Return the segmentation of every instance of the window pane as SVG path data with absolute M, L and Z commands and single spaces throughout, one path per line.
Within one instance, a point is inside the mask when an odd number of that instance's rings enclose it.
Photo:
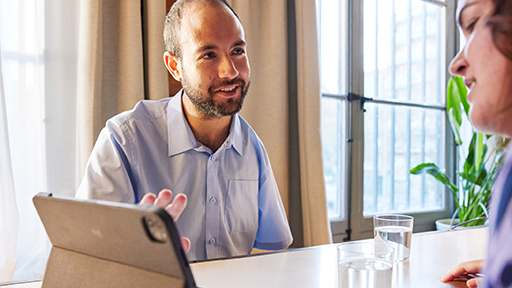
M 366 103 L 365 122 L 364 202 L 364 211 L 365 215 L 384 212 L 429 211 L 444 209 L 444 187 L 429 175 L 410 175 L 409 170 L 420 163 L 429 162 L 437 163 L 443 170 L 444 156 L 444 144 L 445 134 L 444 112 L 440 110 L 413 108 L 400 106 Z
M 329 218 L 345 218 L 345 195 L 344 191 L 345 183 L 345 140 L 345 107 L 346 101 L 326 97 L 322 97 L 321 110 L 322 147 L 324 168 L 324 174 L 328 211 Z
M 444 7 L 419 0 L 365 0 L 364 5 L 364 80 L 365 96 L 369 98 L 419 104 L 444 106 L 444 46 L 442 39 L 444 39 Z M 444 209 L 444 188 L 429 176 L 418 176 L 408 174 L 410 169 L 423 162 L 432 162 L 440 166 L 444 166 L 445 152 L 444 112 L 438 109 L 416 108 L 372 102 L 365 104 L 365 116 L 364 215 L 385 212 L 407 212 L 430 211 Z
M 345 156 L 346 134 L 346 102 L 343 97 L 333 98 L 325 95 L 333 95 L 342 96 L 347 94 L 347 21 L 347 2 L 335 0 L 317 0 L 319 33 L 320 53 L 321 91 L 323 95 L 321 106 L 321 127 L 324 173 L 329 218 L 345 219 L 346 213 L 345 181 L 346 177 L 345 167 L 346 163 Z
M 395 100 L 436 105 L 444 105 L 445 101 L 444 97 L 443 84 L 445 74 L 443 52 L 444 27 L 443 22 L 445 8 L 418 0 L 365 0 L 364 5 L 364 65 L 365 97 L 377 99 Z
M 319 22 L 319 31 L 321 71 L 321 90 L 323 94 L 346 94 L 346 73 L 347 69 L 346 65 L 347 29 L 344 19 L 346 19 L 346 1 L 318 0 L 317 3 L 318 10 L 320 14 L 317 18 Z

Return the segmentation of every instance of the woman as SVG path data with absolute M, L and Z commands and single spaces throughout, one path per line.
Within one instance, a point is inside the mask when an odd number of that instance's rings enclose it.
M 482 132 L 512 137 L 512 0 L 460 0 L 458 10 L 458 21 L 462 32 L 467 39 L 466 45 L 456 56 L 449 66 L 451 74 L 463 76 L 466 85 L 470 90 L 467 97 L 471 105 L 470 112 L 470 118 L 473 125 L 476 129 Z M 459 264 L 439 280 L 446 282 L 465 274 L 476 274 L 484 267 L 484 279 L 474 278 L 466 282 L 468 287 L 479 287 L 483 285 L 489 287 L 512 287 L 512 246 L 510 242 L 512 238 L 512 205 L 507 204 L 512 201 L 512 153 L 509 154 L 493 187 L 490 211 L 490 227 L 488 257 L 485 266 L 483 261 L 477 260 Z

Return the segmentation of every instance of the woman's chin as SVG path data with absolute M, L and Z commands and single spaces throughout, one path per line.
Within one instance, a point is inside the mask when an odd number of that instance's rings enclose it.
M 470 117 L 471 123 L 477 132 L 479 132 L 490 135 L 491 134 L 506 135 L 510 133 L 502 129 L 506 127 L 499 127 L 502 126 L 499 121 L 497 121 L 496 117 L 492 117 L 491 113 L 486 113 L 484 110 L 481 114 L 470 111 Z

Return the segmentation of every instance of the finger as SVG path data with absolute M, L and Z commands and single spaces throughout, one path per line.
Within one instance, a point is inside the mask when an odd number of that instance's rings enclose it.
M 441 282 L 445 282 L 450 281 L 457 277 L 462 275 L 466 272 L 462 266 L 456 266 L 447 273 L 444 275 L 439 279 Z
M 167 189 L 164 189 L 160 191 L 156 200 L 155 199 L 154 205 L 158 206 L 165 209 L 168 205 L 172 203 L 172 197 L 173 195 L 171 191 Z
M 465 263 L 461 263 L 453 268 L 439 279 L 440 281 L 445 282 L 453 280 L 453 279 L 462 275 L 468 273 L 463 264 Z
M 478 277 L 479 278 L 473 278 L 467 281 L 466 284 L 468 287 L 472 288 L 476 288 L 481 287 L 482 282 L 482 278 Z
M 189 239 L 185 237 L 181 237 L 181 244 L 184 251 L 186 254 L 190 249 L 191 243 Z
M 149 193 L 144 195 L 139 204 L 142 204 L 153 205 L 157 197 L 154 194 L 150 193 Z
M 181 194 L 176 195 L 176 196 L 170 205 L 168 205 L 165 209 L 171 216 L 174 221 L 178 220 L 179 217 L 185 208 L 187 203 L 187 196 L 184 194 L 179 193 Z
M 481 267 L 483 262 L 480 260 L 474 260 L 476 261 L 472 261 L 464 262 L 459 264 L 453 268 L 439 279 L 440 281 L 445 282 L 450 281 L 457 277 L 462 276 L 460 275 L 471 273 L 478 273 Z
M 457 266 L 450 270 L 449 272 L 442 276 L 440 280 L 443 282 L 451 281 L 452 280 L 460 276 L 468 273 L 469 272 L 465 270 L 463 266 Z

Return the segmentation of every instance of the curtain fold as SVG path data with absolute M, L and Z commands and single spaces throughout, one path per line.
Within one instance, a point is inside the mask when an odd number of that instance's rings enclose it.
M 163 25 L 167 11 L 166 10 L 166 0 L 161 0 L 157 1 L 153 0 L 145 0 L 142 2 L 143 8 L 143 14 L 142 12 L 143 21 L 142 25 L 143 29 L 144 61 L 145 67 L 144 71 L 145 79 L 145 99 L 157 100 L 168 96 L 172 96 L 176 93 L 169 94 L 168 76 L 169 74 L 164 64 L 163 57 L 164 50 L 163 39 Z
M 132 109 L 137 102 L 144 99 L 159 99 L 168 96 L 167 79 L 167 73 L 162 59 L 164 50 L 162 40 L 163 24 L 166 12 L 165 0 L 120 1 L 116 0 L 90 0 L 81 2 L 79 41 L 78 80 L 77 95 L 78 99 L 77 112 L 78 117 L 77 132 L 77 160 L 79 179 L 83 176 L 86 163 L 96 139 L 99 133 L 109 118 L 123 111 Z
M 320 105 L 321 99 L 318 42 L 315 0 L 295 0 L 297 53 L 297 87 L 299 134 L 300 165 L 302 204 L 304 242 L 306 246 L 331 243 L 331 234 L 327 214 L 325 188 L 323 171 L 322 150 L 320 127 Z
M 291 27 L 296 36 L 297 63 L 288 63 L 288 42 L 290 38 L 287 17 L 290 12 L 288 0 L 263 0 L 257 1 L 233 0 L 229 2 L 237 12 L 245 29 L 248 53 L 251 67 L 251 87 L 241 112 L 243 116 L 257 132 L 267 149 L 286 210 L 290 217 L 300 217 L 289 222 L 298 221 L 301 229 L 292 229 L 293 236 L 300 246 L 310 246 L 331 243 L 331 237 L 327 213 L 323 174 L 320 132 L 320 83 L 318 53 L 318 42 L 316 32 L 316 9 L 314 0 L 297 0 L 295 9 L 296 27 Z M 289 144 L 295 130 L 298 131 L 298 149 L 296 154 L 288 154 L 294 148 Z M 297 75 L 288 75 L 288 65 L 297 65 Z M 288 89 L 289 77 L 297 77 L 295 89 Z M 298 161 L 300 174 L 297 178 L 290 171 Z M 290 205 L 300 205 L 297 213 L 289 213 L 296 208 Z M 290 98 L 297 103 L 297 107 L 289 105 Z M 290 119 L 290 115 L 295 115 L 299 119 Z M 294 201 L 297 196 L 300 200 Z M 294 184 L 299 181 L 299 185 Z
M 0 160 L 0 216 L 0 283 L 10 280 L 15 270 L 17 261 L 16 256 L 19 225 L 19 220 L 14 187 L 13 170 L 12 172 L 6 111 L 2 71 L 1 50 L 0 48 Z

